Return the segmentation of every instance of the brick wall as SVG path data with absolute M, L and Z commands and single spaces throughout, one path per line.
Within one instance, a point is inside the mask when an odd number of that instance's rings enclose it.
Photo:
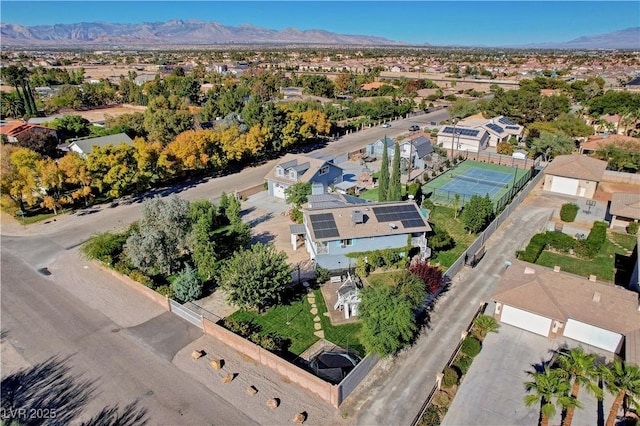
M 204 332 L 219 340 L 228 346 L 253 359 L 263 365 L 273 370 L 285 378 L 314 393 L 337 408 L 339 405 L 339 387 L 327 382 L 268 351 L 216 324 L 203 318 Z

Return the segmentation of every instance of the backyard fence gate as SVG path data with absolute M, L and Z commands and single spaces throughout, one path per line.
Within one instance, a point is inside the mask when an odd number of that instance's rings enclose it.
M 192 311 L 184 306 L 175 301 L 170 299 L 170 306 L 171 312 L 202 329 L 203 329 L 202 315 Z

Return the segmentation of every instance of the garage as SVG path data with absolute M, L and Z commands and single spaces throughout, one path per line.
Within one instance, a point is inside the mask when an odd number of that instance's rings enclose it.
M 273 195 L 278 198 L 285 199 L 285 186 L 279 183 L 275 182 L 274 184 L 273 191 Z
M 623 339 L 623 335 L 571 319 L 567 321 L 563 335 L 568 338 L 614 353 L 618 353 Z
M 578 180 L 564 177 L 554 176 L 552 180 L 551 191 L 562 194 L 574 196 L 578 194 L 577 193 L 579 182 Z
M 552 320 L 539 315 L 505 305 L 502 310 L 502 314 L 500 320 L 502 322 L 543 336 L 548 337 L 551 326 Z

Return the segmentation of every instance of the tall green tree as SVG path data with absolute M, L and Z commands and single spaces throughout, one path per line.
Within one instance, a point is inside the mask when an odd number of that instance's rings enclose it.
M 223 263 L 219 271 L 218 282 L 221 288 L 227 291 L 229 301 L 244 309 L 250 309 L 255 308 L 261 311 L 275 305 L 281 301 L 283 292 L 292 281 L 291 269 L 287 262 L 287 257 L 285 253 L 276 251 L 273 245 L 268 245 L 257 243 L 247 250 L 236 251 L 232 256 Z
M 299 182 L 292 185 L 285 189 L 285 194 L 287 203 L 292 204 L 298 208 L 308 201 L 308 196 L 311 195 L 312 190 L 310 182 Z
M 486 227 L 494 217 L 493 204 L 488 194 L 483 197 L 474 194 L 464 207 L 460 215 L 460 219 L 470 233 L 477 233 Z
M 556 413 L 556 406 L 565 409 L 571 406 L 580 406 L 579 402 L 572 397 L 568 395 L 570 387 L 569 382 L 565 373 L 559 370 L 546 367 L 543 372 L 534 372 L 530 373 L 532 380 L 525 383 L 525 388 L 528 394 L 524 400 L 527 407 L 535 405 L 540 405 L 540 426 L 548 426 L 550 418 L 554 417 Z
M 480 315 L 474 319 L 473 323 L 473 327 L 474 333 L 478 339 L 482 341 L 486 337 L 489 332 L 497 333 L 500 326 L 493 316 L 487 315 Z
M 599 399 L 602 399 L 602 391 L 598 386 L 597 382 L 599 378 L 599 370 L 596 364 L 597 358 L 595 354 L 586 353 L 582 347 L 575 347 L 566 352 L 561 352 L 557 360 L 559 367 L 568 374 L 571 380 L 573 380 L 571 391 L 571 397 L 578 401 L 578 395 L 581 387 L 585 388 Z M 572 423 L 576 406 L 570 406 L 567 410 L 563 424 L 563 426 L 570 426 Z
M 535 151 L 536 155 L 542 155 L 545 162 L 548 161 L 554 157 L 560 155 L 567 155 L 572 153 L 575 148 L 575 144 L 573 140 L 563 132 L 556 132 L 552 133 L 543 131 L 538 138 L 533 139 L 531 143 L 531 148 Z
M 640 405 L 638 400 L 640 397 L 640 369 L 637 365 L 625 363 L 616 359 L 601 370 L 606 388 L 615 398 L 605 424 L 605 426 L 615 426 L 617 416 L 626 398 L 627 400 L 627 406 L 634 406 L 640 410 Z
M 383 143 L 383 150 L 380 170 L 380 174 L 378 184 L 378 201 L 387 201 L 389 193 L 390 182 L 389 169 L 389 163 L 387 142 L 387 138 L 386 136 L 382 139 Z
M 394 156 L 392 164 L 392 170 L 389 183 L 389 192 L 387 197 L 387 201 L 399 201 L 402 199 L 401 190 L 401 174 L 400 165 L 401 161 L 400 154 L 400 147 L 399 143 L 395 143 L 394 152 Z
M 188 243 L 187 237 L 191 231 L 189 216 L 189 202 L 173 196 L 165 200 L 159 197 L 146 200 L 143 205 L 141 218 L 137 229 L 133 230 L 126 243 L 124 252 L 133 265 L 144 272 L 152 275 L 161 273 L 168 275 L 172 273 L 179 267 L 180 259 L 186 252 Z
M 375 353 L 383 357 L 396 353 L 412 340 L 416 329 L 415 321 L 411 301 L 396 289 L 389 286 L 380 286 L 376 287 L 365 287 L 361 292 L 361 302 L 359 306 L 359 315 L 362 325 L 360 338 L 368 353 Z

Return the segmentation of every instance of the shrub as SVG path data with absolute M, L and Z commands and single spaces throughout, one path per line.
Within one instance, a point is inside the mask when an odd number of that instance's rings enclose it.
M 315 270 L 316 274 L 316 281 L 319 283 L 323 283 L 329 280 L 330 278 L 330 273 L 328 269 L 322 267 L 317 265 Z
M 161 285 L 154 290 L 161 295 L 166 297 L 172 300 L 174 296 L 173 291 L 169 285 Z
M 81 251 L 87 258 L 98 260 L 106 264 L 111 265 L 115 262 L 122 251 L 127 238 L 127 233 L 120 233 L 104 232 L 93 236 L 82 246 Z
M 576 240 L 569 235 L 563 233 L 557 232 L 552 232 L 548 231 L 546 234 L 548 246 L 552 247 L 557 250 L 568 252 L 570 249 L 574 249 L 576 244 Z
M 430 210 L 434 209 L 435 205 L 430 199 L 424 199 L 422 203 L 422 208 L 424 208 Z
M 198 299 L 202 295 L 203 285 L 202 281 L 196 270 L 192 268 L 189 264 L 186 264 L 184 269 L 179 273 L 176 279 L 172 284 L 172 289 L 177 299 L 182 302 L 187 302 Z
M 459 354 L 452 366 L 459 371 L 459 372 L 461 376 L 466 374 L 473 360 L 473 359 L 463 354 Z
M 442 384 L 444 387 L 449 388 L 453 386 L 458 384 L 459 378 L 460 378 L 457 371 L 454 368 L 446 366 L 443 372 L 444 374 Z
M 444 229 L 440 227 L 436 227 L 434 230 L 434 235 L 429 238 L 429 246 L 435 251 L 443 251 L 451 249 L 455 246 L 455 242 L 449 233 Z
M 133 270 L 128 273 L 129 277 L 133 280 L 147 287 L 152 288 L 154 287 L 154 283 L 152 279 L 140 271 L 138 270 Z
M 531 263 L 535 263 L 547 244 L 547 236 L 543 233 L 534 235 L 525 249 L 525 250 L 518 253 L 518 258 L 523 261 Z
M 600 250 L 606 239 L 607 224 L 604 222 L 594 222 L 594 223 L 588 237 L 584 240 L 577 241 L 575 249 L 578 256 L 589 259 L 594 258 Z
M 243 321 L 230 318 L 225 318 L 223 321 L 223 326 L 234 333 L 244 337 L 251 335 L 259 331 L 259 327 L 250 321 Z
M 303 214 L 301 210 L 296 207 L 289 211 L 290 220 L 300 225 L 303 221 Z
M 627 227 L 627 233 L 631 235 L 637 235 L 639 227 L 639 223 L 637 222 L 630 222 L 628 226 Z
M 441 424 L 440 415 L 438 409 L 435 405 L 430 405 L 425 412 L 417 426 L 438 426 Z
M 560 212 L 560 217 L 562 221 L 567 222 L 573 222 L 575 219 L 579 210 L 579 206 L 574 203 L 567 203 L 562 205 Z
M 462 343 L 461 352 L 468 356 L 472 358 L 479 354 L 481 350 L 481 345 L 480 341 L 476 338 L 472 336 L 467 336 Z

